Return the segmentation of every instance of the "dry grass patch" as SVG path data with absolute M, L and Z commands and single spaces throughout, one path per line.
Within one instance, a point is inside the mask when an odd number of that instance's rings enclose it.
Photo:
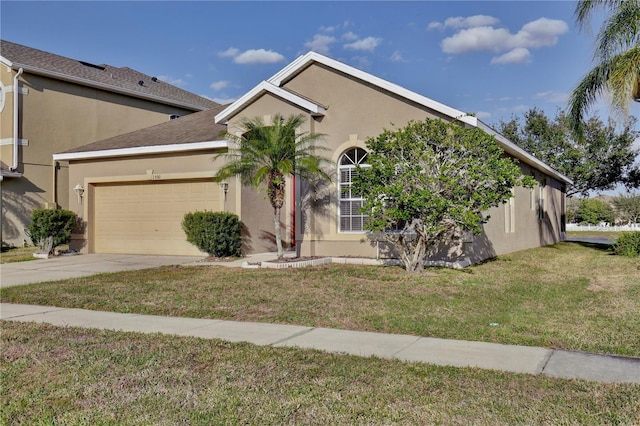
M 512 254 L 462 271 L 436 269 L 433 276 L 410 276 L 398 267 L 367 267 L 352 265 L 337 265 L 295 270 L 247 270 L 218 267 L 169 267 L 80 278 L 50 283 L 3 289 L 1 301 L 132 313 L 279 323 L 515 344 L 558 347 L 595 352 L 640 356 L 640 319 L 637 308 L 640 304 L 640 273 L 637 260 L 611 255 L 597 246 L 572 243 L 564 243 Z M 616 291 L 594 291 L 593 283 L 608 285 Z
M 2 250 L 0 254 L 0 264 L 5 263 L 20 262 L 33 260 L 37 259 L 32 255 L 37 249 L 37 247 L 2 247 Z
M 630 284 L 631 277 L 627 275 L 611 275 L 609 276 L 597 276 L 592 279 L 588 289 L 592 291 L 602 291 L 621 292 L 625 292 L 626 286 Z
M 470 369 L 462 369 L 371 358 L 361 358 L 287 348 L 273 348 L 200 339 L 56 327 L 39 324 L 0 322 L 2 329 L 0 352 L 0 378 L 5 385 L 0 390 L 0 424 L 281 424 L 467 424 L 490 425 L 532 424 L 596 425 L 607 424 L 638 424 L 640 420 L 640 386 L 629 384 L 603 384 Z

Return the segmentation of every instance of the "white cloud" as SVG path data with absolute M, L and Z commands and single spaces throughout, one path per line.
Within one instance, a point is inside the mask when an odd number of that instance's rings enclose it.
M 568 101 L 569 97 L 568 93 L 552 91 L 546 91 L 544 92 L 540 92 L 535 94 L 535 99 L 542 99 L 551 102 L 556 103 L 560 103 L 564 104 Z
M 271 50 L 259 49 L 250 49 L 235 57 L 234 62 L 238 64 L 270 63 L 275 63 L 283 61 L 285 58 L 284 56 L 278 53 Z
M 214 90 L 214 91 L 218 91 L 225 88 L 229 86 L 229 82 L 225 80 L 221 81 L 219 81 L 211 83 L 210 88 Z
M 208 98 L 211 100 L 219 104 L 224 105 L 232 103 L 238 99 L 236 98 Z
M 444 23 L 444 27 L 457 28 L 470 28 L 482 26 L 489 26 L 497 24 L 500 20 L 492 16 L 482 15 L 473 15 L 475 16 L 463 17 L 453 17 L 446 19 Z
M 240 53 L 239 49 L 232 47 L 230 47 L 230 48 L 223 52 L 219 52 L 218 55 L 218 56 L 223 57 L 235 57 Z
M 389 59 L 393 62 L 407 62 L 403 57 L 401 53 L 399 53 L 401 52 L 396 50 Z
M 332 33 L 340 30 L 346 28 L 352 24 L 348 21 L 345 21 L 341 24 L 325 26 L 321 26 L 320 25 L 319 30 L 323 32 Z
M 370 60 L 366 57 L 362 56 L 358 56 L 351 58 L 351 62 L 354 63 L 356 67 L 360 69 L 364 69 L 369 68 L 372 64 Z
M 519 47 L 512 50 L 500 56 L 492 58 L 491 64 L 499 64 L 522 63 L 531 63 L 531 55 L 530 51 L 526 48 Z
M 493 115 L 489 112 L 483 111 L 479 111 L 476 113 L 476 117 L 480 119 L 484 119 L 489 118 Z
M 556 45 L 558 36 L 568 32 L 568 26 L 564 21 L 541 18 L 524 25 L 517 33 L 513 35 L 507 28 L 495 28 L 491 26 L 479 26 L 460 30 L 452 36 L 445 38 L 440 45 L 445 53 L 460 54 L 475 51 L 489 51 L 497 53 L 509 51 L 519 48 L 537 48 Z M 522 56 L 524 52 L 517 52 Z
M 372 51 L 377 47 L 382 40 L 381 38 L 370 37 L 366 37 L 366 38 L 350 43 L 344 45 L 345 49 L 353 50 L 357 50 Z
M 317 52 L 323 54 L 327 54 L 329 51 L 330 44 L 336 42 L 336 38 L 332 36 L 325 35 L 319 34 L 315 34 L 312 41 L 307 42 L 303 45 L 309 49 Z
M 449 28 L 453 28 L 457 29 L 464 28 L 470 28 L 482 26 L 490 26 L 498 23 L 500 19 L 486 15 L 473 15 L 475 16 L 463 17 L 460 16 L 447 18 L 444 22 L 445 23 L 434 21 L 428 24 L 427 29 L 429 30 Z
M 497 52 L 503 50 L 508 41 L 512 36 L 507 29 L 497 29 L 490 27 L 475 27 L 477 28 L 466 29 L 459 32 L 450 37 L 445 38 L 441 43 L 442 50 L 447 53 L 459 54 L 473 51 L 492 50 Z
M 284 56 L 271 50 L 259 49 L 251 49 L 241 53 L 237 48 L 231 48 L 226 51 L 219 53 L 219 56 L 226 57 L 233 57 L 234 62 L 238 64 L 274 63 L 280 62 L 284 60 Z
M 170 76 L 166 75 L 160 75 L 156 77 L 158 78 L 158 80 L 162 81 L 169 84 L 180 87 L 186 86 L 186 82 L 180 78 L 174 78 Z
M 353 32 L 349 32 L 342 35 L 342 40 L 347 41 L 353 41 L 358 40 L 359 37 L 355 34 Z

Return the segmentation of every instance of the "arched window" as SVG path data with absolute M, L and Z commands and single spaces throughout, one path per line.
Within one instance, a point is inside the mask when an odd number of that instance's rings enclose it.
M 356 165 L 363 167 L 367 167 L 367 153 L 364 149 L 358 148 L 352 148 L 347 151 L 340 157 L 338 165 L 339 171 L 339 232 L 363 232 L 368 216 L 360 211 L 363 205 L 363 199 L 353 194 L 352 189 L 353 178 L 357 172 Z

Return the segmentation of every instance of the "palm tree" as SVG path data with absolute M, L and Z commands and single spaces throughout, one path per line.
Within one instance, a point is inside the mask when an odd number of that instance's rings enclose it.
M 327 148 L 313 144 L 325 135 L 314 133 L 298 132 L 305 121 L 303 115 L 292 115 L 285 119 L 280 115 L 275 115 L 271 124 L 265 124 L 261 118 L 244 118 L 240 120 L 241 136 L 225 134 L 237 145 L 226 153 L 215 157 L 224 156 L 228 162 L 218 171 L 216 178 L 223 179 L 233 176 L 240 176 L 242 183 L 258 188 L 266 186 L 267 195 L 274 210 L 274 224 L 278 258 L 283 258 L 283 253 L 280 223 L 280 212 L 285 200 L 286 175 L 294 175 L 309 180 L 317 178 L 330 179 L 321 166 L 328 161 L 314 152 Z
M 569 117 L 573 131 L 578 137 L 582 136 L 583 129 L 582 125 L 589 108 L 603 92 L 607 92 L 611 95 L 613 108 L 627 116 L 629 104 L 632 100 L 640 102 L 640 0 L 579 0 L 575 11 L 577 25 L 584 30 L 594 10 L 600 7 L 608 10 L 609 15 L 602 25 L 598 33 L 594 57 L 596 65 L 582 80 L 574 90 L 569 100 Z

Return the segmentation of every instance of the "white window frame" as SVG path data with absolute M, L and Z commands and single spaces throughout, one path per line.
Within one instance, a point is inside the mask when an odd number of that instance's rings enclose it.
M 505 233 L 516 233 L 515 220 L 515 190 L 513 187 L 511 190 L 512 195 L 505 204 Z
M 351 147 L 343 152 L 338 159 L 338 188 L 337 225 L 339 233 L 350 234 L 362 234 L 366 232 L 364 228 L 365 220 L 368 215 L 364 214 L 349 214 L 351 224 L 347 230 L 343 229 L 342 223 L 343 215 L 341 206 L 343 202 L 347 202 L 351 205 L 355 202 L 363 201 L 363 197 L 354 197 L 350 190 L 352 183 L 352 172 L 358 164 L 361 167 L 370 167 L 365 161 L 368 155 L 367 151 L 359 147 Z M 362 229 L 358 230 L 353 230 L 353 224 L 352 219 L 360 216 L 363 220 L 362 225 Z M 348 158 L 347 154 L 355 150 L 355 161 L 350 164 L 343 164 L 343 159 Z M 342 182 L 342 175 L 344 170 L 349 170 L 349 182 Z M 343 198 L 343 185 L 349 186 L 349 197 Z M 364 156 L 359 154 L 364 152 Z

